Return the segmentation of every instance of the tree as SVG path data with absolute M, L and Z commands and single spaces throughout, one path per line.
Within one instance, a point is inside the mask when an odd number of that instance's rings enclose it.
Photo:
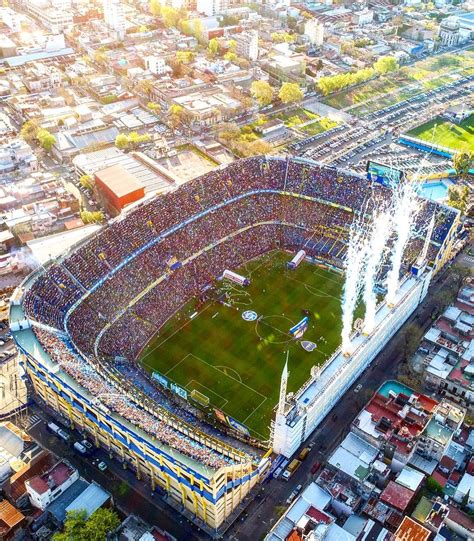
M 217 38 L 213 38 L 209 41 L 208 48 L 209 54 L 214 57 L 215 56 L 218 54 L 220 47 Z
M 39 128 L 37 132 L 37 136 L 36 136 L 41 147 L 47 151 L 47 152 L 51 151 L 52 148 L 56 142 L 56 138 L 47 130 L 43 128 Z
M 373 66 L 375 70 L 378 74 L 385 74 L 397 70 L 399 66 L 396 60 L 393 56 L 383 56 L 378 59 Z
M 229 39 L 227 43 L 228 48 L 230 52 L 235 52 L 236 50 L 237 44 L 236 40 L 232 39 Z
M 116 137 L 115 141 L 115 145 L 118 149 L 125 150 L 128 146 L 129 142 L 128 137 L 124 134 L 118 134 Z
M 102 211 L 91 211 L 84 210 L 80 211 L 80 216 L 84 224 L 99 223 L 103 221 L 104 219 L 104 215 Z
M 448 189 L 448 205 L 459 210 L 461 214 L 465 214 L 469 199 L 469 190 L 468 186 L 462 185 L 451 185 Z
M 133 148 L 135 148 L 140 144 L 149 142 L 151 140 L 151 136 L 148 134 L 143 134 L 141 135 L 134 131 L 128 135 L 128 141 L 129 145 Z
M 404 350 L 405 360 L 409 360 L 418 348 L 420 342 L 423 335 L 423 331 L 421 327 L 415 323 L 411 323 L 411 324 L 407 326 L 404 332 L 404 336 L 405 344 Z
M 231 51 L 229 51 L 224 55 L 224 59 L 230 62 L 233 62 L 238 59 L 238 57 L 236 53 Z
M 280 99 L 284 104 L 291 103 L 296 103 L 301 101 L 303 97 L 303 93 L 298 84 L 286 82 L 282 84 L 278 95 Z
M 453 157 L 453 166 L 459 176 L 463 178 L 468 176 L 469 170 L 474 168 L 474 151 L 462 151 L 457 153 Z
M 63 532 L 54 534 L 53 541 L 102 541 L 107 539 L 107 534 L 117 529 L 120 524 L 120 520 L 116 512 L 111 509 L 101 508 L 95 511 L 88 519 L 85 511 L 76 511 L 68 512 L 64 525 Z
M 295 36 L 286 32 L 274 32 L 271 34 L 271 38 L 272 42 L 277 43 L 281 43 L 285 42 L 287 43 L 291 43 L 295 41 Z
M 177 51 L 175 57 L 176 61 L 185 64 L 189 64 L 194 60 L 195 54 L 191 51 Z
M 176 27 L 179 20 L 179 11 L 169 6 L 161 6 L 161 15 L 163 19 L 164 26 L 168 28 Z
M 86 174 L 84 174 L 79 178 L 79 182 L 81 186 L 89 190 L 92 190 L 93 188 L 93 181 L 91 176 Z
M 161 105 L 157 103 L 153 102 L 148 102 L 147 105 L 148 108 L 156 114 L 159 114 L 161 111 Z
M 150 4 L 149 5 L 151 14 L 155 16 L 159 16 L 161 13 L 161 5 L 159 1 L 160 0 L 150 0 Z
M 198 40 L 199 43 L 202 43 L 203 39 L 204 27 L 202 22 L 201 19 L 194 19 L 192 23 L 193 27 L 193 33 L 194 37 Z
M 21 128 L 20 135 L 26 142 L 30 143 L 35 140 L 37 136 L 38 126 L 37 122 L 33 120 L 29 120 L 24 123 Z
M 431 492 L 437 494 L 442 494 L 443 492 L 443 488 L 439 482 L 431 476 L 429 476 L 426 481 L 426 488 Z
M 271 86 L 267 81 L 262 80 L 258 80 L 251 83 L 251 94 L 253 98 L 257 100 L 260 106 L 265 106 L 271 104 L 273 100 L 273 90 Z
M 239 18 L 234 15 L 229 15 L 225 14 L 220 18 L 219 22 L 219 26 L 222 27 L 231 26 L 235 26 L 239 24 Z

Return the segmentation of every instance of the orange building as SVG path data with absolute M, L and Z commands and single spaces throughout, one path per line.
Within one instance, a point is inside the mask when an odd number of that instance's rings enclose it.
M 133 175 L 122 166 L 117 164 L 96 172 L 95 176 L 96 190 L 105 207 L 111 214 L 115 215 L 119 214 L 126 206 L 139 200 L 144 197 L 145 193 L 144 188 L 134 175 Z

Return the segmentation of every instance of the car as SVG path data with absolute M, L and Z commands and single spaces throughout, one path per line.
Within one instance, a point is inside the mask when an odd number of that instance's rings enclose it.
M 319 470 L 321 466 L 321 462 L 317 461 L 312 465 L 311 470 L 310 470 L 313 475 Z
M 105 462 L 101 461 L 97 464 L 98 469 L 102 472 L 106 471 L 108 468 L 107 464 Z
M 362 388 L 362 385 L 360 384 L 358 384 L 354 390 L 354 393 L 358 393 Z
M 93 448 L 93 444 L 87 440 L 85 439 L 81 441 L 81 443 L 87 450 L 91 451 Z

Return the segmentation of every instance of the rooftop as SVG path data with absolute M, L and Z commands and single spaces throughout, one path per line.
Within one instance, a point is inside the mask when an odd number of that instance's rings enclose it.
M 58 462 L 52 469 L 40 476 L 36 476 L 27 481 L 28 485 L 38 494 L 43 494 L 49 490 L 59 487 L 69 479 L 75 470 L 70 465 L 65 462 Z
M 419 524 L 409 517 L 405 517 L 397 530 L 395 535 L 397 541 L 427 541 L 431 535 L 431 531 Z
M 111 191 L 118 197 L 123 197 L 138 190 L 142 189 L 142 185 L 138 181 L 135 176 L 121 165 L 116 164 L 96 172 L 97 178 Z
M 380 501 L 384 502 L 401 511 L 404 512 L 412 500 L 415 494 L 413 491 L 405 487 L 404 487 L 393 481 L 390 481 L 389 483 L 382 493 L 380 497 Z

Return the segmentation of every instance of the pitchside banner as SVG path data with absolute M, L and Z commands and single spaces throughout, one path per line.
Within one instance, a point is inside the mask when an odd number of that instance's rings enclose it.
M 160 385 L 167 389 L 169 389 L 169 381 L 163 376 L 159 373 L 155 371 L 152 374 L 152 378 L 156 380 Z
M 247 427 L 237 421 L 217 408 L 214 408 L 214 412 L 216 416 L 219 421 L 225 424 L 247 436 L 250 436 L 249 429 L 248 431 Z

